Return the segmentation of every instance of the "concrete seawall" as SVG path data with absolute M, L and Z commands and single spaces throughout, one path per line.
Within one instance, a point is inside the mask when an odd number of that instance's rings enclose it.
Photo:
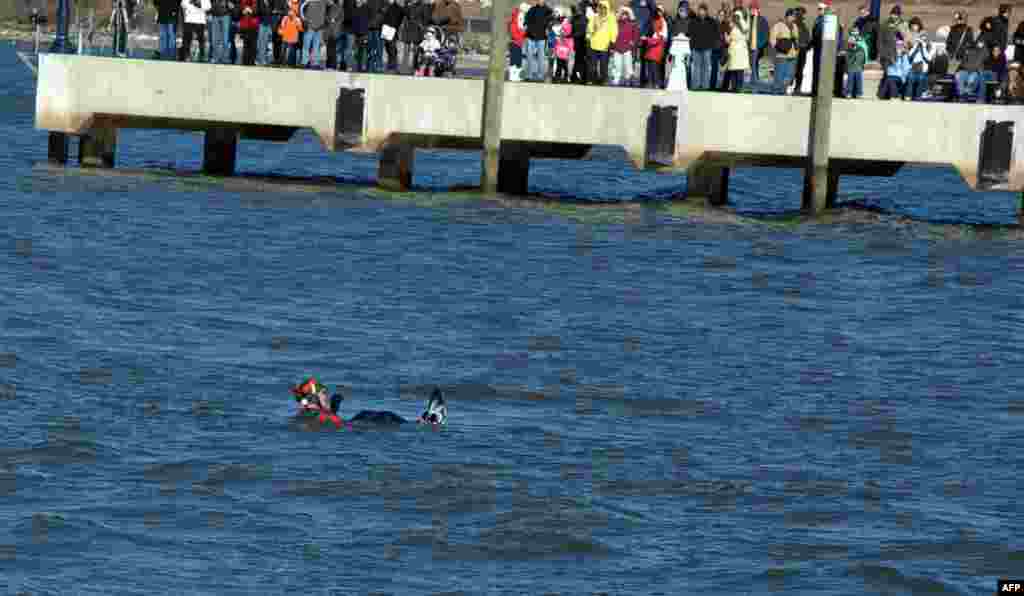
M 98 130 L 129 128 L 165 128 L 202 131 L 236 129 L 240 137 L 284 142 L 299 128 L 313 129 L 327 150 L 384 151 L 405 146 L 397 159 L 409 161 L 412 147 L 480 148 L 484 81 L 441 79 L 152 61 L 46 54 L 39 57 L 36 128 L 71 135 L 89 135 Z M 593 144 L 622 146 L 636 167 L 686 171 L 692 175 L 702 168 L 713 177 L 728 168 L 748 166 L 804 167 L 807 158 L 811 98 L 697 92 L 685 93 L 624 88 L 510 83 L 506 85 L 501 131 L 503 147 L 521 145 L 517 162 L 543 156 L 579 157 Z M 905 163 L 953 165 L 973 189 L 978 186 L 979 153 L 985 131 L 993 122 L 1012 127 L 1006 181 L 988 189 L 1024 191 L 1024 107 L 1012 106 L 834 100 L 829 147 L 836 174 L 891 175 Z M 650 160 L 651 139 L 666 131 L 651 130 L 652 109 L 676 107 L 674 144 L 670 138 L 671 163 Z

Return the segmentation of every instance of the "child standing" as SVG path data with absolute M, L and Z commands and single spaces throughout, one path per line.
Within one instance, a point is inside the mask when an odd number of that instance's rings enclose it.
M 886 69 L 885 75 L 880 92 L 880 99 L 887 100 L 897 95 L 904 98 L 906 80 L 911 68 L 905 45 L 902 39 L 896 39 L 896 58 Z
M 554 52 L 556 60 L 556 67 L 554 71 L 553 82 L 569 82 L 569 77 L 568 62 L 574 51 L 574 45 L 572 25 L 570 20 L 563 10 L 560 9 L 560 18 L 555 25 L 558 34 L 555 44 Z
M 441 48 L 440 42 L 436 37 L 433 28 L 428 28 L 424 34 L 424 38 L 420 45 L 422 53 L 420 69 L 416 72 L 417 76 L 433 76 L 437 61 L 437 53 Z
M 629 85 L 633 79 L 633 55 L 640 37 L 639 29 L 634 17 L 633 11 L 625 6 L 619 9 L 618 20 L 618 34 L 612 48 L 611 67 L 611 84 L 615 86 Z
M 290 0 L 289 5 L 289 12 L 281 21 L 278 31 L 287 48 L 286 60 L 285 64 L 293 64 L 299 50 L 298 46 L 299 40 L 299 33 L 303 31 L 303 25 L 299 13 L 300 8 L 297 0 Z
M 860 99 L 863 95 L 863 72 L 868 54 L 867 46 L 856 29 L 850 31 L 847 54 L 847 78 L 845 92 L 845 97 L 853 99 Z

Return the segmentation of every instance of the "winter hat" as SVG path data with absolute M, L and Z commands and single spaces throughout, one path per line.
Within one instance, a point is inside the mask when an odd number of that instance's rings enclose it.
M 901 5 L 896 5 L 891 9 L 890 14 L 892 15 L 901 16 L 902 14 L 902 10 L 900 6 Z

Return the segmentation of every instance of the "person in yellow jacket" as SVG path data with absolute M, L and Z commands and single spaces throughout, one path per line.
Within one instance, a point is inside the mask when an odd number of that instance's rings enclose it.
M 773 93 L 777 95 L 785 95 L 787 88 L 794 76 L 796 63 L 798 55 L 799 33 L 796 23 L 796 9 L 792 8 L 786 11 L 784 19 L 773 26 L 770 35 L 770 42 L 776 52 L 774 81 L 773 86 Z
M 592 75 L 589 81 L 599 85 L 605 84 L 608 74 L 609 51 L 618 36 L 618 25 L 615 15 L 611 9 L 610 0 L 601 0 L 598 6 L 598 11 L 594 18 L 589 19 L 587 33 L 589 40 L 591 52 L 591 62 L 593 66 Z

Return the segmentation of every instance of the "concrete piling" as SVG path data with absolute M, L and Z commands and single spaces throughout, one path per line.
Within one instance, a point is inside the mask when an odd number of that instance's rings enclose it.
M 828 12 L 824 18 L 821 53 L 817 90 L 817 94 L 812 100 L 808 146 L 810 154 L 807 160 L 802 206 L 805 212 L 818 213 L 833 206 L 835 195 L 833 191 L 838 188 L 838 179 L 833 183 L 831 175 L 838 177 L 838 173 L 833 174 L 829 167 L 830 133 L 837 50 L 837 16 Z
M 486 193 L 493 193 L 498 191 L 501 184 L 499 180 L 500 173 L 501 131 L 505 68 L 506 64 L 506 50 L 508 43 L 508 35 L 504 20 L 509 2 L 508 0 L 495 0 L 491 7 L 491 24 L 492 34 L 490 58 L 487 77 L 484 84 L 484 90 L 481 131 L 483 139 L 483 148 L 481 178 L 481 190 Z
M 237 128 L 219 126 L 210 128 L 204 133 L 203 171 L 208 174 L 220 176 L 232 176 L 235 172 L 237 157 L 237 148 L 239 133 Z
M 687 184 L 686 197 L 704 197 L 710 205 L 718 207 L 725 206 L 728 201 L 728 191 L 730 171 L 730 167 L 699 162 L 689 168 L 687 172 Z
M 378 186 L 385 189 L 395 191 L 406 191 L 411 189 L 412 185 L 415 150 L 414 146 L 402 143 L 388 144 L 381 149 L 378 170 Z
M 528 182 L 530 151 L 529 143 L 520 141 L 501 141 L 499 152 L 499 161 L 497 169 L 497 178 L 496 191 L 504 194 L 524 196 L 528 193 Z
M 53 164 L 64 165 L 67 163 L 69 154 L 69 137 L 66 133 L 54 132 L 50 132 L 48 138 L 48 161 Z
M 102 127 L 93 129 L 79 138 L 79 162 L 81 167 L 113 168 L 115 163 L 117 129 L 113 128 Z

